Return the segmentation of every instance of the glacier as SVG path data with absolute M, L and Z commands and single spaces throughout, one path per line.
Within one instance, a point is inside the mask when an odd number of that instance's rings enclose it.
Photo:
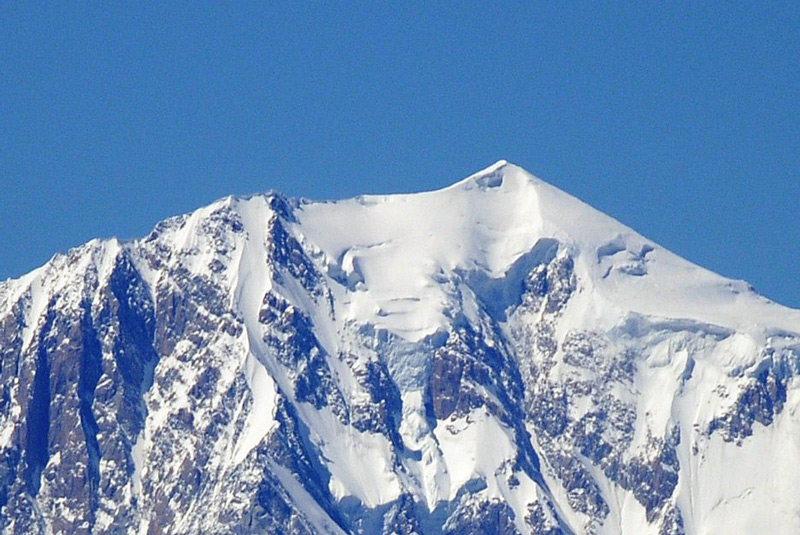
M 440 191 L 322 202 L 287 198 L 278 193 L 225 198 L 194 212 L 162 221 L 146 238 L 129 241 L 95 240 L 54 258 L 31 274 L 0 284 L 0 527 L 8 534 L 483 534 L 580 535 L 747 533 L 800 533 L 800 329 L 800 313 L 760 297 L 747 283 L 724 278 L 680 258 L 622 224 L 504 160 Z

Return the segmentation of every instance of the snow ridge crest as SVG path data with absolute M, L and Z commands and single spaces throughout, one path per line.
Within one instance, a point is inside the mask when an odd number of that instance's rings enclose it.
M 93 241 L 0 288 L 0 530 L 11 533 L 236 533 L 453 535 L 475 533 L 542 535 L 681 534 L 754 531 L 800 532 L 794 482 L 800 478 L 800 450 L 792 440 L 800 423 L 800 313 L 762 299 L 744 284 L 715 275 L 676 256 L 641 235 L 503 159 L 484 170 L 441 190 L 411 195 L 369 196 L 330 202 L 296 201 L 275 193 L 229 198 L 158 224 L 148 237 L 128 242 Z M 764 474 L 784 473 L 786 480 L 764 482 Z

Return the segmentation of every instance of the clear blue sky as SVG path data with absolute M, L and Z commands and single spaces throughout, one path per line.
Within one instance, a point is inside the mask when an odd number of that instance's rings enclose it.
M 145 235 L 159 219 L 191 210 L 223 196 L 277 189 L 295 197 L 342 198 L 361 193 L 407 192 L 441 187 L 506 157 L 613 216 L 684 257 L 730 277 L 748 279 L 762 294 L 800 308 L 800 2 L 636 2 L 632 8 L 613 2 L 542 3 L 398 3 L 346 2 L 258 3 L 130 2 L 99 3 L 1 2 L 0 15 L 0 279 L 23 274 L 48 260 L 51 255 L 96 237 Z

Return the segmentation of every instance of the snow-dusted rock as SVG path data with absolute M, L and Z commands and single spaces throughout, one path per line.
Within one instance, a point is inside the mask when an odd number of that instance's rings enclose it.
M 534 534 L 615 534 L 800 533 L 800 391 L 800 313 L 757 296 L 745 283 L 725 279 L 679 258 L 617 222 L 511 164 L 500 162 L 441 191 L 324 202 L 286 199 L 274 193 L 244 198 L 227 198 L 191 214 L 163 221 L 147 238 L 130 242 L 94 241 L 57 257 L 28 276 L 0 283 L 0 521 L 4 534 Z

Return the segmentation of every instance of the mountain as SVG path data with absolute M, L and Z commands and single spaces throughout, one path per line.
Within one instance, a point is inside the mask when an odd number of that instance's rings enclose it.
M 333 203 L 288 199 L 276 193 L 221 200 L 194 213 L 160 222 L 148 237 L 135 241 L 97 240 L 58 256 L 27 276 L 0 283 L 0 523 L 7 534 L 392 534 L 399 535 L 800 533 L 800 313 L 759 297 L 745 282 L 729 280 L 687 262 L 621 224 L 511 164 L 502 161 L 443 190 L 410 195 L 368 196 Z

